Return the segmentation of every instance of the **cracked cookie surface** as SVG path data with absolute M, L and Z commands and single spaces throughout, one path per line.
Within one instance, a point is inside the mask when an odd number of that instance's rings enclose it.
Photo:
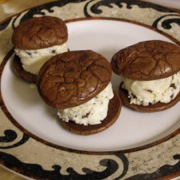
M 112 75 L 112 70 L 110 65 L 108 61 L 101 55 L 90 50 L 85 50 L 83 51 L 72 51 L 61 54 L 54 57 L 44 64 L 39 73 L 37 83 L 39 92 L 41 96 L 47 104 L 58 109 L 63 109 L 73 107 L 84 103 L 91 99 L 104 89 L 108 85 Z
M 151 41 L 146 41 L 135 44 L 119 51 L 114 55 L 111 62 L 113 70 L 115 73 L 123 76 L 130 79 L 141 80 L 152 80 L 164 78 L 176 73 L 180 70 L 180 47 L 174 44 L 167 42 L 159 40 L 153 40 Z
M 28 50 L 45 48 L 56 45 L 60 45 L 67 41 L 68 37 L 68 34 L 66 25 L 64 21 L 59 18 L 55 17 L 47 16 L 44 16 L 40 17 L 34 17 L 23 22 L 16 28 L 14 32 L 12 37 L 12 41 L 16 48 L 23 49 L 30 49 Z

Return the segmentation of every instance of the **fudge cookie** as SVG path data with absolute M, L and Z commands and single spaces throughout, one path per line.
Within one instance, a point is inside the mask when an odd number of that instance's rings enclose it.
M 151 112 L 159 111 L 167 109 L 173 106 L 180 101 L 180 47 L 172 43 L 167 42 L 158 40 L 151 40 L 138 43 L 126 48 L 119 51 L 113 56 L 111 62 L 112 68 L 114 72 L 122 77 L 122 82 L 119 88 L 119 93 L 124 105 L 138 111 Z
M 106 129 L 116 121 L 120 113 L 121 108 L 122 104 L 119 98 L 113 90 L 110 82 L 112 74 L 112 70 L 110 64 L 104 57 L 94 51 L 86 50 L 81 51 L 74 51 L 68 52 L 55 56 L 45 63 L 40 70 L 37 80 L 37 85 L 39 93 L 43 100 L 49 105 L 56 109 L 57 109 L 59 117 L 63 126 L 72 132 L 85 135 L 96 133 Z
M 27 20 L 23 22 L 17 27 L 13 33 L 12 37 L 12 41 L 14 45 L 15 56 L 12 63 L 12 66 L 14 70 L 20 77 L 29 82 L 34 82 L 41 67 L 48 59 L 55 55 L 68 51 L 67 43 L 68 35 L 67 27 L 65 23 L 62 19 L 56 17 L 46 16 L 40 17 L 34 17 Z

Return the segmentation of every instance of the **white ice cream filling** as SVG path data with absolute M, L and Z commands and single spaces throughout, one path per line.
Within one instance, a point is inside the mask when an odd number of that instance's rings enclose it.
M 71 108 L 63 109 L 59 109 L 57 113 L 60 119 L 66 122 L 73 121 L 77 124 L 86 125 L 84 126 L 90 125 L 94 125 L 99 124 L 106 118 L 108 110 L 109 100 L 113 98 L 114 94 L 113 93 L 112 85 L 110 82 L 109 85 L 101 92 L 93 98 L 87 102 L 78 106 Z
M 126 78 L 123 77 L 123 88 L 127 90 L 128 92 L 128 96 L 130 99 L 130 103 L 133 104 L 147 106 L 151 104 L 154 104 L 158 102 L 164 103 L 168 103 L 176 97 L 180 91 L 180 70 L 179 72 L 169 77 L 157 80 L 143 81 L 134 80 Z
M 58 45 L 46 48 L 34 50 L 24 50 L 16 48 L 15 47 L 15 52 L 19 57 L 21 61 L 22 65 L 22 66 L 24 69 L 24 70 L 33 74 L 38 74 L 39 71 L 43 64 L 50 58 L 58 54 L 69 51 L 66 43 L 65 43 L 61 45 Z

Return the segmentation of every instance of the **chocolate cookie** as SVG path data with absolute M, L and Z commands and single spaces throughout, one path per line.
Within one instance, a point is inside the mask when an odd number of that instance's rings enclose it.
M 180 101 L 180 91 L 176 96 L 176 97 L 171 99 L 171 101 L 167 103 L 159 101 L 160 102 L 150 103 L 147 105 L 142 104 L 138 104 L 131 102 L 130 98 L 137 98 L 136 94 L 132 94 L 132 89 L 127 88 L 124 81 L 135 82 L 146 82 L 162 80 L 163 78 L 167 78 L 172 76 L 179 73 L 180 69 L 180 47 L 172 43 L 167 42 L 158 40 L 154 40 L 150 41 L 146 41 L 135 44 L 129 47 L 123 49 L 117 52 L 112 58 L 111 63 L 113 71 L 117 74 L 123 76 L 123 81 L 119 87 L 119 94 L 121 98 L 124 105 L 135 110 L 139 111 L 148 112 L 152 112 L 164 110 L 169 108 L 173 106 Z M 172 84 L 168 87 L 174 90 L 179 89 L 179 85 Z M 152 93 L 152 90 L 146 88 L 145 91 L 150 94 Z M 142 88 L 141 86 L 137 88 Z
M 112 70 L 110 64 L 104 57 L 97 53 L 93 51 L 89 50 L 84 50 L 80 51 L 74 51 L 66 52 L 62 54 L 55 56 L 45 63 L 41 69 L 38 75 L 37 81 L 37 85 L 39 93 L 43 100 L 49 105 L 57 109 L 66 110 L 67 108 L 71 108 L 76 107 L 80 105 L 82 106 L 89 101 L 94 98 L 100 93 L 109 85 L 111 78 L 112 74 Z M 120 100 L 114 91 L 114 95 L 112 99 L 110 99 L 107 109 L 107 117 L 99 124 L 91 124 L 85 125 L 74 122 L 70 119 L 67 123 L 60 118 L 63 126 L 70 131 L 79 134 L 87 135 L 96 133 L 104 130 L 114 123 L 117 119 L 120 113 L 121 107 L 122 105 Z M 82 116 L 82 121 L 87 116 L 89 116 L 89 112 L 88 114 Z M 90 105 L 94 107 L 95 102 Z M 79 111 L 77 111 L 79 115 Z
M 86 102 L 95 96 L 105 88 L 109 83 L 111 79 L 112 72 L 111 67 L 108 61 L 102 56 L 92 51 L 88 50 L 86 51 L 74 51 L 68 52 L 55 56 L 45 63 L 41 69 L 38 76 L 37 83 L 40 94 L 46 103 L 55 108 L 59 109 L 63 109 L 72 107 L 77 106 Z
M 126 48 L 119 51 L 112 57 L 111 63 L 113 71 L 117 74 L 125 77 L 130 79 L 141 80 L 154 80 L 163 78 L 168 77 L 180 71 L 180 50 L 179 46 L 176 45 L 168 42 L 157 40 L 151 40 L 153 41 L 149 41 L 141 42 Z
M 22 64 L 19 57 L 15 55 L 12 61 L 12 68 L 13 70 L 16 74 L 18 76 L 24 80 L 31 83 L 35 83 L 37 78 L 37 75 L 31 73 L 24 70 L 22 66 Z
M 67 41 L 68 37 L 67 29 L 66 25 L 63 20 L 60 19 L 60 18 L 48 16 L 44 16 L 42 17 L 34 17 L 27 20 L 23 22 L 17 27 L 13 33 L 12 37 L 12 41 L 15 47 L 20 49 L 29 50 L 46 48 L 52 46 L 56 45 L 60 45 Z
M 122 103 L 119 98 L 115 91 L 114 90 L 114 95 L 113 99 L 110 100 L 109 103 L 108 111 L 107 116 L 102 122 L 101 124 L 93 125 L 86 126 L 77 124 L 76 123 L 72 121 L 68 122 L 61 121 L 61 123 L 63 126 L 63 127 L 72 132 L 77 134 L 86 135 L 98 133 L 105 130 L 106 129 L 115 123 L 120 114 L 122 105 Z
M 128 91 L 122 88 L 122 84 L 124 83 L 121 83 L 119 87 L 119 94 L 122 101 L 124 105 L 128 107 L 137 111 L 146 112 L 155 112 L 162 111 L 168 109 L 172 107 L 177 103 L 180 101 L 180 92 L 176 97 L 176 98 L 172 100 L 168 103 L 163 103 L 159 102 L 154 104 L 151 104 L 147 106 L 132 104 L 130 103 L 130 99 L 128 97 Z
M 35 83 L 37 78 L 37 74 L 33 72 L 28 71 L 27 72 L 22 63 L 24 63 L 30 60 L 34 62 L 33 58 L 34 56 L 39 58 L 39 59 L 43 56 L 49 57 L 45 55 L 42 55 L 45 53 L 39 53 L 39 50 L 46 50 L 46 48 L 50 48 L 56 46 L 56 48 L 62 45 L 66 42 L 68 38 L 68 34 L 67 27 L 65 23 L 62 19 L 55 17 L 47 16 L 43 16 L 41 17 L 34 17 L 27 20 L 23 22 L 17 27 L 13 33 L 12 37 L 12 41 L 15 47 L 15 51 L 16 55 L 13 60 L 12 65 L 12 67 L 16 74 L 26 81 Z M 59 53 L 55 48 L 50 50 L 50 49 L 47 50 L 48 54 L 52 56 L 57 54 Z M 17 50 L 22 53 L 18 54 L 16 50 Z M 23 58 L 21 57 L 19 56 L 23 56 Z

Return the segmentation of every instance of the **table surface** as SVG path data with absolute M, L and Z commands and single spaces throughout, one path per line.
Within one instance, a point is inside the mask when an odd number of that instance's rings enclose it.
M 14 15 L 17 13 L 35 6 L 43 4 L 49 2 L 56 1 L 54 0 L 32 0 L 34 1 L 25 0 L 21 1 L 17 0 L 0 0 L 0 22 L 3 21 L 9 17 Z M 144 0 L 150 2 L 173 8 L 180 9 L 180 0 Z M 5 180 L 5 179 L 10 180 L 22 180 L 25 178 L 20 177 L 17 175 L 7 170 L 2 167 L 0 167 L 0 179 Z

